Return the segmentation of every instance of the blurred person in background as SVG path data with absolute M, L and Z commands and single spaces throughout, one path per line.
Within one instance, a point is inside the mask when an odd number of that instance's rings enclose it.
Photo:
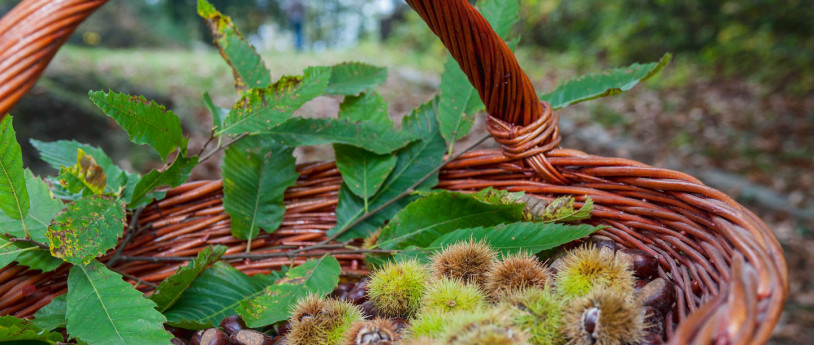
M 305 16 L 305 6 L 302 0 L 289 0 L 286 9 L 286 14 L 290 24 L 291 24 L 294 34 L 294 44 L 297 51 L 302 51 L 304 43 L 303 23 Z

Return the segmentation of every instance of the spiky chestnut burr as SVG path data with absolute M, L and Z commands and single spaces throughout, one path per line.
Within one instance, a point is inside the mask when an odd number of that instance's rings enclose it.
M 482 307 L 486 304 L 486 299 L 483 293 L 476 285 L 462 282 L 461 280 L 455 279 L 442 278 L 440 279 L 433 279 L 428 285 L 421 300 L 421 306 L 422 310 L 433 310 L 437 309 L 447 312 L 462 310 L 467 311 L 473 311 Z
M 402 317 L 409 318 L 418 311 L 425 288 L 425 283 L 429 277 L 429 273 L 426 268 L 415 260 L 410 260 L 399 262 L 390 262 L 372 274 L 368 288 L 368 296 L 375 306 L 380 315 L 390 317 Z
M 310 295 L 298 302 L 292 312 L 291 323 L 291 329 L 287 336 L 287 345 L 333 345 L 340 344 L 346 332 L 352 323 L 363 319 L 361 312 L 357 307 L 347 302 L 330 299 L 324 300 L 314 295 Z
M 486 276 L 486 291 L 490 294 L 493 299 L 498 300 L 505 296 L 517 291 L 527 288 L 545 288 L 549 279 L 549 273 L 542 263 L 534 257 L 530 255 L 519 254 L 506 257 L 501 261 L 495 264 L 488 272 Z
M 432 257 L 431 270 L 434 278 L 438 279 L 442 278 L 459 279 L 467 283 L 475 284 L 484 289 L 486 279 L 485 275 L 491 268 L 495 260 L 496 254 L 485 242 L 469 240 L 470 241 L 460 242 L 447 247 Z
M 493 344 L 501 345 L 504 344 L 515 344 L 522 345 L 529 344 L 526 332 L 514 326 L 512 316 L 512 309 L 504 305 L 497 305 L 489 309 L 466 313 L 462 312 L 455 313 L 446 321 L 449 325 L 446 330 L 445 334 L 438 338 L 443 340 L 445 344 L 462 345 Z
M 351 325 L 346 335 L 343 345 L 393 345 L 398 344 L 400 337 L 397 331 L 398 326 L 394 323 L 387 319 L 378 318 L 368 321 L 358 321 Z
M 615 290 L 604 288 L 593 289 L 587 296 L 571 299 L 564 312 L 564 333 L 570 344 L 575 345 L 614 345 L 635 344 L 643 340 L 645 335 L 643 318 L 644 314 L 643 309 L 626 295 Z
M 518 327 L 528 332 L 529 336 L 529 342 L 533 344 L 558 344 L 563 343 L 562 329 L 563 325 L 562 316 L 564 305 L 563 301 L 555 294 L 548 289 L 530 288 L 515 292 L 506 297 L 504 302 L 514 307 L 513 318 L 514 324 Z
M 496 325 L 488 324 L 470 328 L 466 330 L 449 341 L 448 344 L 455 345 L 481 345 L 485 344 L 496 345 L 528 345 L 529 343 L 525 338 L 523 333 L 512 327 L 501 327 Z
M 555 282 L 558 293 L 566 298 L 586 296 L 593 288 L 607 288 L 628 296 L 633 296 L 635 281 L 630 264 L 620 260 L 616 260 L 614 255 L 608 251 L 602 251 L 591 245 L 585 245 L 568 252 L 561 260 L 558 267 Z

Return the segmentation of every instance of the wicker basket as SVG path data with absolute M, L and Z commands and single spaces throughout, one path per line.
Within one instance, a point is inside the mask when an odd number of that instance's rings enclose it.
M 780 245 L 770 229 L 761 220 L 726 195 L 685 174 L 619 158 L 599 157 L 559 147 L 557 117 L 546 103 L 538 101 L 530 82 L 503 41 L 494 33 L 483 18 L 464 0 L 407 0 L 445 44 L 478 91 L 488 110 L 487 127 L 502 149 L 470 152 L 448 163 L 441 172 L 438 188 L 467 192 L 489 187 L 520 191 L 548 200 L 564 195 L 575 195 L 578 202 L 590 197 L 596 204 L 589 223 L 609 226 L 600 232 L 625 247 L 640 249 L 657 257 L 660 265 L 658 275 L 674 282 L 679 302 L 674 313 L 666 315 L 667 335 L 670 344 L 761 344 L 767 341 L 779 317 L 788 289 L 788 273 Z M 160 256 L 192 256 L 212 243 L 228 245 L 227 255 L 245 250 L 246 242 L 230 236 L 230 221 L 222 206 L 222 181 L 196 181 L 168 191 L 166 199 L 147 206 L 137 220 L 139 230 L 123 251 L 123 255 L 144 257 L 139 262 L 118 262 L 115 267 L 144 281 L 156 283 L 172 274 L 182 262 L 163 262 Z M 0 114 L 4 114 L 34 83 L 60 46 L 80 22 L 105 0 L 24 0 L 0 22 Z M 279 253 L 279 257 L 256 260 L 232 260 L 232 265 L 249 274 L 265 273 L 282 265 L 296 264 L 330 249 L 291 255 L 290 248 L 300 248 L 325 240 L 325 231 L 334 225 L 337 194 L 342 180 L 334 162 L 300 164 L 297 184 L 285 192 L 286 211 L 280 229 L 272 234 L 263 234 L 252 242 L 253 253 Z M 28 317 L 66 289 L 67 264 L 48 274 L 13 265 L 0 269 L 0 314 Z M 341 261 L 345 275 L 363 275 L 367 273 L 362 256 L 333 249 L 331 254 Z M 144 284 L 138 287 L 146 292 L 151 289 Z

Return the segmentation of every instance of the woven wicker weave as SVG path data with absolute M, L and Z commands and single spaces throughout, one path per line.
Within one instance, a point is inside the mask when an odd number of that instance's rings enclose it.
M 510 51 L 466 0 L 408 0 L 459 62 L 488 108 L 487 128 L 503 149 L 470 152 L 447 164 L 441 172 L 438 188 L 468 192 L 490 187 L 520 191 L 548 200 L 564 195 L 574 195 L 579 203 L 589 196 L 596 204 L 589 223 L 609 226 L 600 233 L 615 240 L 621 246 L 643 250 L 659 258 L 659 276 L 674 281 L 678 298 L 676 312 L 667 316 L 667 336 L 671 344 L 706 344 L 710 343 L 761 344 L 767 341 L 778 319 L 788 288 L 788 273 L 780 245 L 770 229 L 761 220 L 726 195 L 685 174 L 619 158 L 607 158 L 559 148 L 557 117 L 546 103 L 538 102 L 531 84 Z M 192 256 L 212 243 L 228 245 L 227 254 L 244 251 L 246 243 L 229 235 L 229 216 L 223 211 L 221 181 L 198 181 L 168 191 L 166 199 L 146 207 L 138 219 L 139 231 L 122 252 L 127 256 L 143 256 L 142 261 L 116 263 L 115 268 L 155 284 L 173 273 L 182 262 L 162 262 L 160 256 Z M 341 177 L 333 162 L 299 165 L 300 179 L 285 195 L 286 211 L 281 228 L 273 234 L 263 234 L 252 242 L 252 253 L 280 253 L 278 258 L 231 261 L 234 266 L 249 274 L 261 273 L 329 251 L 341 261 L 345 274 L 362 275 L 366 273 L 362 255 L 343 253 L 339 247 L 292 255 L 289 251 L 325 240 L 325 231 L 335 225 L 335 210 Z M 33 84 L 58 47 L 82 19 L 105 1 L 65 1 L 25 0 L 0 22 L 0 115 Z M 66 290 L 67 265 L 47 274 L 13 265 L 0 269 L 0 314 L 27 317 Z M 144 292 L 151 288 L 139 285 Z

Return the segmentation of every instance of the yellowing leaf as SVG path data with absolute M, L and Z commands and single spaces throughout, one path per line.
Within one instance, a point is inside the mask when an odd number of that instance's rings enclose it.
M 79 147 L 77 158 L 77 164 L 70 167 L 62 167 L 60 175 L 60 184 L 72 193 L 79 193 L 86 189 L 89 191 L 89 194 L 98 195 L 104 192 L 106 185 L 106 176 L 101 166 L 98 165 L 93 157 L 87 154 Z

